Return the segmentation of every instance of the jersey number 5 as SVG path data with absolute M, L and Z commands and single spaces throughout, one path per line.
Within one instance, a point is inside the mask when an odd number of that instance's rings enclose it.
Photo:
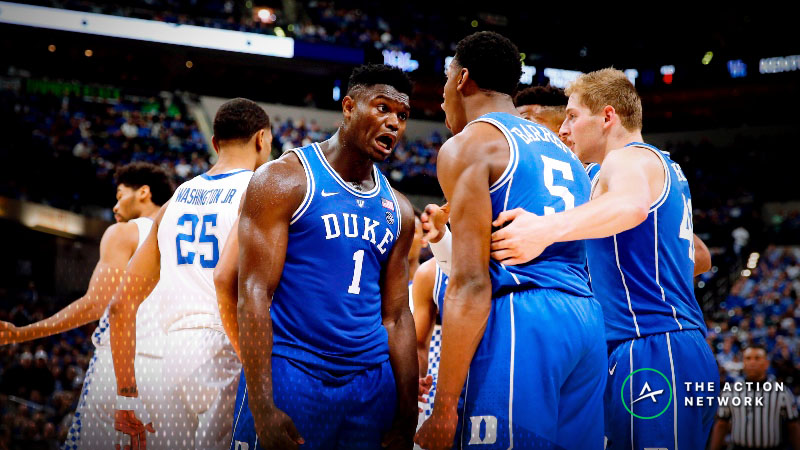
M 181 245 L 182 241 L 193 243 L 192 248 L 197 250 L 197 244 L 194 244 L 196 240 L 200 243 L 211 244 L 211 258 L 207 258 L 202 253 L 199 258 L 201 267 L 208 269 L 212 269 L 216 267 L 219 257 L 219 245 L 217 237 L 213 234 L 209 234 L 208 226 L 216 227 L 217 221 L 217 214 L 210 214 L 202 216 L 202 222 L 197 215 L 187 213 L 181 216 L 177 222 L 178 227 L 190 222 L 190 234 L 181 233 L 176 236 L 177 265 L 194 264 L 196 252 L 190 251 L 183 253 Z M 201 223 L 196 234 L 195 229 L 198 228 L 198 223 Z
M 541 155 L 544 165 L 544 182 L 545 186 L 552 196 L 561 198 L 564 203 L 564 211 L 573 209 L 575 202 L 574 197 L 567 187 L 554 185 L 554 171 L 560 171 L 564 179 L 570 181 L 574 180 L 571 167 L 568 163 L 554 159 Z M 556 214 L 556 209 L 550 206 L 544 206 L 544 215 Z

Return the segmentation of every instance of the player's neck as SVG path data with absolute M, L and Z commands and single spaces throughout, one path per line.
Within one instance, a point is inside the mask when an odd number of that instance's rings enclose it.
M 249 146 L 230 145 L 220 149 L 217 163 L 208 171 L 208 175 L 213 175 L 227 172 L 231 170 L 238 169 L 254 170 L 256 163 L 256 152 Z
M 364 182 L 372 179 L 373 163 L 368 156 L 348 140 L 346 134 L 340 129 L 328 140 L 320 144 L 320 146 L 328 162 L 344 181 L 351 182 Z
M 161 207 L 151 202 L 147 202 L 149 203 L 143 206 L 142 213 L 139 217 L 146 217 L 155 220 L 156 217 Z
M 466 113 L 466 120 L 470 122 L 486 114 L 496 112 L 502 112 L 514 115 L 519 117 L 519 113 L 514 106 L 512 98 L 507 95 L 495 92 L 479 91 L 479 92 L 464 99 L 464 105 Z
M 644 142 L 640 129 L 632 132 L 623 128 L 614 132 L 612 132 L 607 141 L 605 150 L 604 157 L 611 151 L 624 147 L 629 144 L 635 142 Z

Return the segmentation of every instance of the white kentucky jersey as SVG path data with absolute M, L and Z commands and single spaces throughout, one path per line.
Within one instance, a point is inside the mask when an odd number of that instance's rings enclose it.
M 165 331 L 196 328 L 211 328 L 223 331 L 213 278 L 213 273 L 230 232 L 238 216 L 241 199 L 253 174 L 251 170 L 235 169 L 230 171 L 214 175 L 203 174 L 184 183 L 176 190 L 163 215 L 158 230 L 158 239 L 161 261 L 158 302 L 162 314 L 160 319 Z
M 155 320 L 157 314 L 153 307 L 153 302 L 144 301 L 141 306 L 137 314 L 137 341 L 159 336 L 163 334 L 161 328 Z M 96 348 L 110 346 L 109 318 L 109 307 L 106 308 L 92 336 L 92 341 Z M 139 217 L 128 222 L 137 224 L 138 234 L 138 240 L 136 249 L 138 250 L 144 242 L 149 234 L 153 224 L 153 220 L 147 217 Z M 148 348 L 137 346 L 137 352 L 147 351 Z

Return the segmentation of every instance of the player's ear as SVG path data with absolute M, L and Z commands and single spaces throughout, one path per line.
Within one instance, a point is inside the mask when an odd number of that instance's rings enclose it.
M 257 131 L 253 137 L 257 152 L 261 152 L 264 147 L 264 142 L 265 130 L 263 129 L 258 131 Z
M 342 101 L 342 109 L 344 117 L 348 121 L 352 115 L 354 110 L 356 106 L 356 102 L 354 98 L 347 94 Z
M 614 107 L 610 105 L 606 105 L 603 109 L 603 112 L 604 126 L 609 126 L 613 120 L 616 115 L 616 113 Z
M 463 89 L 465 88 L 467 81 L 471 80 L 468 68 L 461 68 L 458 75 L 457 74 L 458 80 L 456 89 L 463 93 Z
M 217 154 L 221 153 L 220 152 L 219 146 L 219 142 L 216 136 L 214 135 L 212 135 L 211 142 L 212 140 L 212 145 Z
M 151 198 L 151 193 L 150 188 L 148 185 L 144 185 L 137 189 L 136 193 L 137 199 L 141 201 L 145 201 Z

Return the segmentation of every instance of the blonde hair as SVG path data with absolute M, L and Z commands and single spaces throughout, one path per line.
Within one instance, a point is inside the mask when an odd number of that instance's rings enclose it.
M 642 130 L 642 110 L 641 99 L 635 88 L 622 71 L 612 68 L 606 68 L 600 70 L 580 75 L 565 91 L 566 95 L 579 94 L 582 103 L 594 114 L 601 112 L 604 107 L 609 105 L 614 108 L 623 126 L 629 131 Z

